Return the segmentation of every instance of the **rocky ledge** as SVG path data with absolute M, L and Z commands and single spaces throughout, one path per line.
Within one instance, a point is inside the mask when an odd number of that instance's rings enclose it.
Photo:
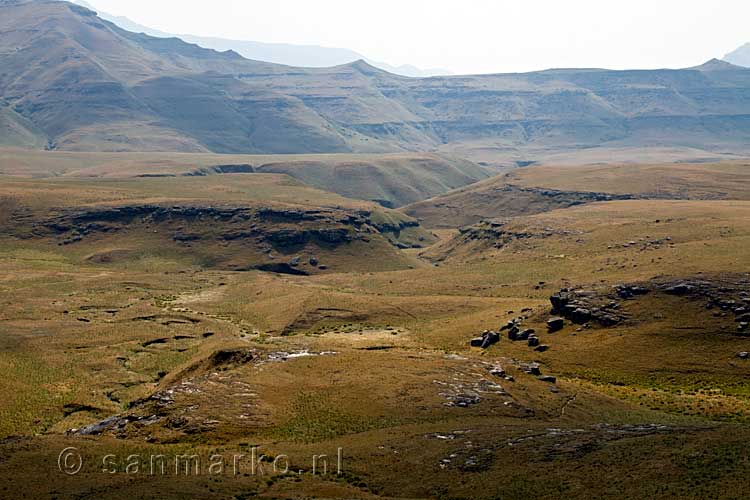
M 737 324 L 737 332 L 750 335 L 750 275 L 736 275 L 711 278 L 691 278 L 678 280 L 666 278 L 656 279 L 648 282 L 631 284 L 619 284 L 608 290 L 573 289 L 563 289 L 551 296 L 552 313 L 579 325 L 596 324 L 606 327 L 615 326 L 629 319 L 629 315 L 621 307 L 623 302 L 654 293 L 683 297 L 691 300 L 704 302 L 704 306 L 716 318 L 733 316 Z M 559 327 L 559 321 L 550 327 Z
M 153 231 L 165 231 L 171 233 L 173 241 L 185 244 L 202 240 L 233 241 L 248 239 L 263 240 L 271 247 L 281 249 L 302 245 L 311 242 L 335 246 L 358 240 L 367 241 L 368 234 L 383 234 L 395 245 L 399 245 L 398 238 L 401 231 L 419 226 L 418 222 L 408 218 L 385 220 L 366 210 L 281 208 L 273 207 L 256 207 L 175 205 L 171 206 L 145 204 L 126 206 L 60 210 L 53 216 L 33 224 L 32 235 L 37 236 L 51 236 L 57 238 L 61 245 L 74 244 L 91 235 L 123 231 L 139 224 L 148 227 Z

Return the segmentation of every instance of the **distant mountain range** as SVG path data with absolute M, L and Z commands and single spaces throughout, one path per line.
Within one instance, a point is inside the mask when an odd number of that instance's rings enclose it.
M 109 21 L 126 30 L 136 33 L 142 33 L 161 38 L 169 38 L 176 37 L 199 46 L 220 51 L 232 50 L 249 59 L 299 67 L 329 67 L 341 65 L 360 60 L 364 60 L 376 67 L 398 75 L 413 77 L 446 76 L 452 73 L 443 69 L 421 69 L 412 65 L 393 66 L 386 63 L 374 61 L 352 50 L 340 48 L 332 48 L 310 45 L 301 45 L 234 40 L 215 37 L 204 37 L 187 34 L 171 34 L 139 24 L 126 17 L 116 16 L 100 11 L 84 0 L 73 0 L 73 2 L 97 12 L 100 18 Z
M 83 6 L 51 0 L 0 0 L 0 145 L 69 150 L 138 151 L 210 151 L 226 153 L 305 153 L 435 151 L 495 162 L 500 156 L 516 158 L 524 165 L 541 155 L 595 148 L 693 148 L 712 152 L 750 154 L 750 70 L 717 60 L 689 69 L 612 71 L 601 69 L 560 69 L 520 74 L 410 78 L 388 73 L 361 60 L 329 68 L 298 68 L 246 59 L 234 50 L 219 52 L 173 38 L 159 38 L 122 29 Z
M 746 67 L 750 67 L 750 43 L 747 43 L 742 46 L 734 51 L 730 53 L 725 56 L 724 60 L 730 63 L 740 66 Z

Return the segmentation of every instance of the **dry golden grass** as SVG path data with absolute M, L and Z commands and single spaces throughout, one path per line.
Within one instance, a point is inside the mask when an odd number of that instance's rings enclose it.
M 537 187 L 567 191 L 591 191 L 618 194 L 646 194 L 665 198 L 708 199 L 728 199 L 745 200 L 750 199 L 750 163 L 743 161 L 726 161 L 719 163 L 678 164 L 639 164 L 572 166 L 568 167 L 542 166 L 517 170 L 507 175 L 505 179 L 507 183 L 528 187 Z
M 439 232 L 440 243 L 426 251 L 408 250 L 401 254 L 415 269 L 387 270 L 381 254 L 331 252 L 330 259 L 368 262 L 372 269 L 305 276 L 223 271 L 204 266 L 192 254 L 171 251 L 157 235 L 139 234 L 92 241 L 83 247 L 61 246 L 45 239 L 0 238 L 0 366 L 6 374 L 0 386 L 1 436 L 22 436 L 0 443 L 0 491 L 12 498 L 67 497 L 93 490 L 100 498 L 150 498 L 156 488 L 162 498 L 328 497 L 333 498 L 550 498 L 573 497 L 690 498 L 723 497 L 743 482 L 750 411 L 750 366 L 734 356 L 749 347 L 745 338 L 733 335 L 733 318 L 712 318 L 700 302 L 657 294 L 624 305 L 632 321 L 615 328 L 545 334 L 549 295 L 563 287 L 609 287 L 617 283 L 647 281 L 657 276 L 713 276 L 750 270 L 750 201 L 626 201 L 590 205 L 513 219 L 499 230 L 530 237 L 476 241 L 449 230 Z M 125 202 L 155 198 L 296 203 L 309 194 L 312 204 L 334 202 L 338 198 L 277 177 L 245 177 L 234 186 L 216 178 L 11 181 L 2 185 L 4 199 L 44 211 L 55 206 Z M 106 453 L 235 453 L 255 443 L 274 455 L 285 453 L 304 474 L 282 477 L 134 477 L 101 475 L 97 464 Z M 186 381 L 194 390 L 180 392 L 153 426 L 131 426 L 119 437 L 74 438 L 64 433 L 115 414 L 151 415 L 152 405 L 128 405 L 157 391 L 180 387 Z M 495 329 L 526 309 L 526 325 L 537 329 L 550 350 L 542 354 L 506 339 L 484 352 L 468 347 L 468 340 L 486 329 Z M 335 454 L 339 446 L 345 450 L 345 475 L 327 478 L 313 477 L 308 471 L 311 454 Z M 77 446 L 86 458 L 87 468 L 73 480 L 55 471 L 57 455 L 66 446 Z M 214 352 L 229 349 L 251 349 L 257 358 L 247 365 L 213 369 L 206 362 Z M 533 361 L 560 380 L 553 386 L 521 371 L 520 364 Z M 86 258 L 93 253 L 125 248 L 132 251 L 107 265 Z M 270 362 L 266 356 L 278 351 L 330 354 Z M 445 405 L 457 396 L 476 393 L 482 401 L 466 408 Z M 500 364 L 516 380 L 512 382 L 490 375 L 489 368 Z M 45 484 L 30 479 L 41 466 L 50 477 Z M 199 430 L 185 433 L 180 418 Z

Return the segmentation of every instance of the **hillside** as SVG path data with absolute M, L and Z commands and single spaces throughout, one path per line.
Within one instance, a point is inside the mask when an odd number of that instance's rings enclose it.
M 537 166 L 520 169 L 426 200 L 402 208 L 403 212 L 419 220 L 429 228 L 452 228 L 470 225 L 485 219 L 505 218 L 533 214 L 595 202 L 640 199 L 711 200 L 750 200 L 748 163 L 741 161 L 701 164 L 612 165 L 555 166 Z
M 490 158 L 495 165 L 538 160 L 539 156 L 597 146 L 624 148 L 673 146 L 707 151 L 746 153 L 750 142 L 750 70 L 713 63 L 685 70 L 613 71 L 594 69 L 551 70 L 534 73 L 413 79 L 390 74 L 361 61 L 331 68 L 301 69 L 248 60 L 233 52 L 217 52 L 176 40 L 126 32 L 80 6 L 48 0 L 0 2 L 0 96 L 19 118 L 13 122 L 22 130 L 4 143 L 37 148 L 40 141 L 55 149 L 114 151 L 210 151 L 226 153 L 287 153 L 427 151 L 460 152 L 463 157 Z
M 94 153 L 35 151 L 0 147 L 0 175 L 42 178 L 55 177 L 122 178 L 210 176 L 231 173 L 274 173 L 285 174 L 308 185 L 354 199 L 373 201 L 389 207 L 396 207 L 426 199 L 489 177 L 494 171 L 467 161 L 443 155 L 420 153 L 407 153 L 378 155 L 352 154 L 308 155 L 231 155 L 180 153 Z

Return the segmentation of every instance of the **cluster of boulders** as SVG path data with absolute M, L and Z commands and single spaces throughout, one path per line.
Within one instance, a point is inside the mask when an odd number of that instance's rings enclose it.
M 561 291 L 551 296 L 550 301 L 552 305 L 552 313 L 560 316 L 578 325 L 588 325 L 596 322 L 602 326 L 609 327 L 619 324 L 627 318 L 619 309 L 621 305 L 611 297 L 603 297 L 594 291 L 562 289 Z M 623 297 L 619 294 L 633 294 L 634 290 L 618 290 L 618 296 Z M 554 321 L 552 325 L 553 329 L 559 327 L 559 321 Z
M 562 317 L 548 325 L 551 331 L 561 328 L 559 319 L 567 319 L 576 324 L 590 326 L 595 323 L 605 327 L 615 326 L 625 321 L 629 317 L 621 309 L 621 302 L 657 292 L 675 296 L 707 300 L 706 309 L 715 311 L 713 316 L 720 317 L 734 315 L 739 333 L 750 335 L 750 277 L 722 277 L 712 279 L 656 280 L 643 284 L 617 284 L 611 292 L 563 289 L 550 297 L 553 313 Z
M 541 344 L 541 340 L 536 334 L 536 330 L 532 329 L 524 329 L 522 326 L 522 318 L 518 318 L 508 322 L 505 326 L 502 327 L 501 332 L 507 332 L 508 339 L 514 342 L 527 342 L 528 346 L 538 352 L 544 352 L 549 350 L 549 346 Z
M 503 220 L 491 220 L 489 221 L 482 221 L 474 225 L 462 228 L 459 230 L 464 241 L 489 241 L 493 243 L 496 248 L 500 248 L 518 240 L 529 239 L 535 237 L 545 237 L 545 234 L 536 234 L 526 231 L 515 231 L 506 227 L 509 221 Z
M 742 334 L 750 335 L 750 278 L 736 279 L 724 278 L 716 280 L 693 279 L 674 282 L 661 283 L 658 288 L 666 294 L 699 299 L 707 299 L 706 309 L 715 311 L 714 316 L 719 317 L 734 315 L 737 326 L 737 331 Z
M 666 245 L 674 245 L 672 237 L 668 237 L 657 239 L 653 239 L 649 237 L 644 237 L 637 240 L 632 240 L 617 246 L 624 248 L 633 248 L 640 247 L 640 252 L 658 249 Z M 610 244 L 607 248 L 611 250 L 616 247 Z

